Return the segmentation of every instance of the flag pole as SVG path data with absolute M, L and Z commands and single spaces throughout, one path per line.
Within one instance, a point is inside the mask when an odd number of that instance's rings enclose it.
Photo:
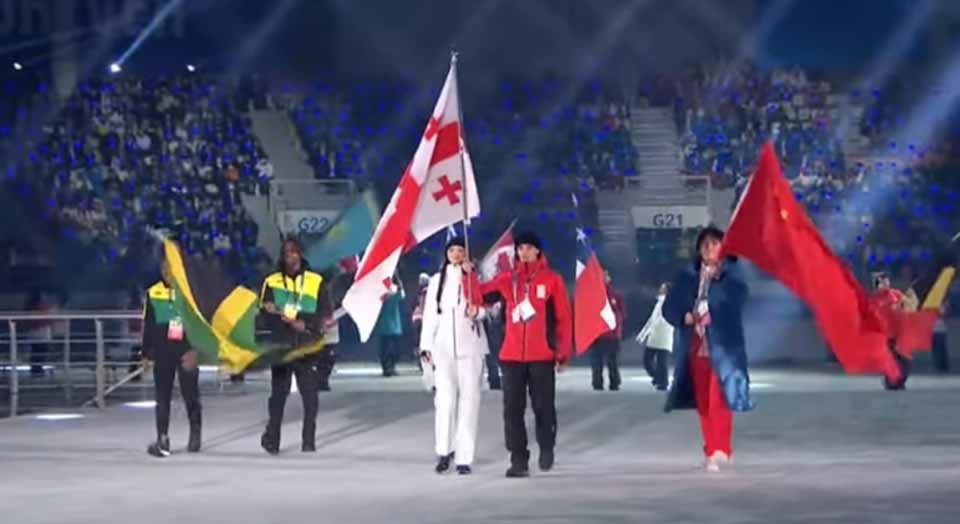
M 459 78 L 457 65 L 459 53 L 455 49 L 451 51 L 451 67 L 453 71 L 456 87 L 456 91 L 458 115 L 458 143 L 461 168 L 461 183 L 463 190 L 463 203 L 462 207 L 463 215 L 463 232 L 465 248 L 465 261 L 472 263 L 470 256 L 469 228 L 470 220 L 468 207 L 469 197 L 469 189 L 467 181 L 465 153 L 466 149 L 466 145 L 464 135 L 464 124 L 462 107 L 459 86 Z M 468 306 L 473 304 L 472 287 L 469 282 L 469 276 L 466 288 L 467 302 Z M 474 328 L 476 328 L 476 322 L 474 322 Z
M 465 139 L 463 129 L 464 124 L 461 100 L 459 89 L 458 71 L 457 66 L 459 53 L 454 50 L 451 53 L 451 67 L 454 68 L 454 75 L 456 83 L 456 91 L 458 111 L 458 118 L 459 122 L 458 127 L 459 154 L 461 167 L 461 182 L 463 189 L 463 206 L 462 204 L 463 217 L 462 221 L 465 244 L 466 257 L 468 261 L 470 257 L 470 249 L 468 229 L 470 222 L 468 206 L 469 198 L 469 188 L 467 183 L 465 153 Z

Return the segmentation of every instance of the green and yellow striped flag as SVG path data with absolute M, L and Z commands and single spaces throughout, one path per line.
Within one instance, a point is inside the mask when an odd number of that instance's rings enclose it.
M 280 345 L 259 342 L 256 337 L 256 317 L 259 311 L 259 296 L 248 288 L 236 285 L 224 274 L 214 266 L 184 255 L 173 241 L 164 240 L 164 251 L 170 274 L 171 285 L 176 289 L 175 306 L 182 319 L 186 336 L 191 346 L 199 352 L 201 364 L 221 363 L 229 372 L 234 374 L 283 362 L 289 362 L 323 349 L 322 337 L 296 348 Z

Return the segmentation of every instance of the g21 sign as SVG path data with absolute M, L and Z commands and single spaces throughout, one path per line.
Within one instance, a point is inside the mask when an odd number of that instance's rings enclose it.
M 631 208 L 631 216 L 635 227 L 642 229 L 680 229 L 698 227 L 709 224 L 710 219 L 708 208 L 704 206 L 637 206 Z

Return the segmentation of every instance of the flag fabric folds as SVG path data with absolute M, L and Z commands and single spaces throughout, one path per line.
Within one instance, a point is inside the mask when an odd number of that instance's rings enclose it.
M 774 277 L 795 294 L 811 309 L 821 333 L 845 370 L 851 373 L 882 373 L 892 379 L 899 379 L 900 372 L 888 347 L 883 322 L 869 304 L 867 294 L 849 269 L 830 249 L 796 199 L 787 181 L 783 176 L 772 145 L 768 142 L 763 146 L 755 172 L 748 183 L 725 236 L 722 251 L 726 255 L 741 255 Z
M 948 265 L 933 273 L 937 277 L 928 285 L 922 278 L 914 288 L 923 297 L 919 311 L 906 311 L 898 312 L 895 316 L 896 350 L 902 355 L 909 358 L 916 352 L 931 349 L 935 325 L 940 315 L 940 309 L 955 275 L 955 267 Z
M 586 352 L 597 338 L 616 328 L 616 317 L 607 295 L 604 272 L 583 228 L 579 224 L 576 228 L 576 275 L 574 297 L 574 336 L 575 348 L 578 355 Z M 575 194 L 573 198 L 574 208 L 579 207 Z
M 497 274 L 512 270 L 515 258 L 515 249 L 513 231 L 516 221 L 515 219 L 501 235 L 487 252 L 481 260 L 479 270 L 483 279 L 486 281 L 493 279 Z
M 186 257 L 173 241 L 163 240 L 164 253 L 170 271 L 171 285 L 176 289 L 174 305 L 183 322 L 185 333 L 190 346 L 198 352 L 201 362 L 205 364 L 221 363 L 229 372 L 234 374 L 283 362 L 288 362 L 323 349 L 322 340 L 311 341 L 297 348 L 280 346 L 276 347 L 259 341 L 256 336 L 256 317 L 259 311 L 259 295 L 246 287 L 234 285 L 228 277 L 213 265 L 192 257 Z
M 418 146 L 378 224 L 358 268 L 356 279 L 343 300 L 343 306 L 357 325 L 361 341 L 369 340 L 383 304 L 389 293 L 400 256 L 435 233 L 459 221 L 478 216 L 480 207 L 472 165 L 462 137 L 458 96 L 456 59 L 454 58 L 437 102 Z
M 366 246 L 372 236 L 380 215 L 374 190 L 372 188 L 365 191 L 335 219 L 333 225 L 320 235 L 308 235 L 303 238 L 305 257 L 318 271 L 323 271 L 350 257 L 360 254 Z

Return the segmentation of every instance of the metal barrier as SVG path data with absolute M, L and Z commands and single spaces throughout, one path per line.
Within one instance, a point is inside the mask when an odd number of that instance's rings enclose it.
M 660 205 L 688 205 L 705 206 L 709 209 L 711 205 L 712 181 L 710 176 L 679 172 L 671 175 L 641 175 L 630 177 L 624 177 L 624 191 L 630 193 L 635 203 L 649 206 Z
M 274 217 L 279 212 L 291 209 L 340 209 L 354 198 L 357 190 L 356 185 L 352 180 L 275 180 L 271 182 L 268 206 Z
M 105 311 L 101 312 L 68 312 L 51 314 L 25 313 L 9 313 L 0 315 L 0 342 L 8 345 L 8 358 L 0 363 L 0 369 L 8 373 L 7 381 L 9 392 L 9 415 L 14 416 L 20 412 L 22 394 L 25 388 L 21 384 L 20 371 L 26 370 L 30 371 L 63 368 L 63 383 L 32 385 L 30 389 L 63 389 L 66 403 L 72 403 L 77 386 L 75 382 L 80 368 L 93 368 L 94 392 L 89 402 L 101 408 L 106 407 L 106 396 L 118 386 L 126 383 L 143 372 L 140 362 L 130 359 L 131 349 L 141 342 L 141 332 L 130 330 L 130 322 L 142 320 L 141 311 Z M 108 364 L 113 369 L 120 367 L 129 370 L 128 374 L 113 386 L 108 388 L 107 371 Z M 127 358 L 114 358 L 106 353 L 108 346 L 126 348 Z M 50 359 L 56 352 L 50 350 L 58 344 L 62 347 L 61 362 L 56 364 Z M 22 346 L 31 346 L 31 361 L 22 362 Z M 39 347 L 46 346 L 43 360 L 37 360 L 32 352 Z M 83 359 L 85 348 L 88 353 L 91 347 L 93 351 L 87 360 Z

